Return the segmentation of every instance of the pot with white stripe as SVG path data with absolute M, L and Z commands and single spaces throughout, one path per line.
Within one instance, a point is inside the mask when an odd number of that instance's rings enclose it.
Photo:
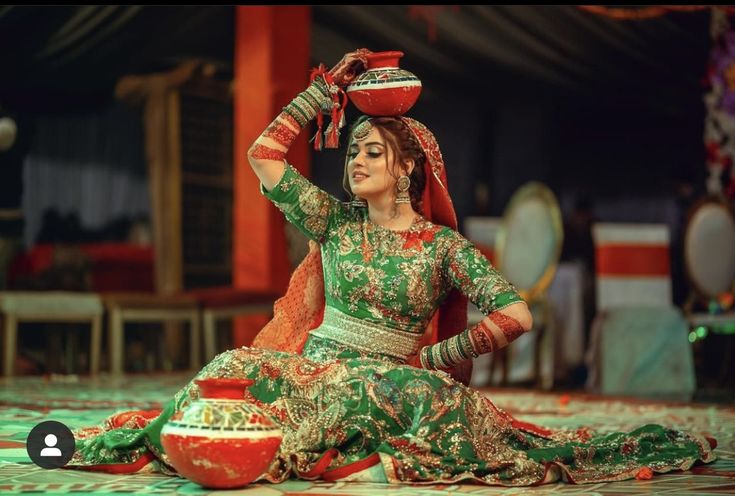
M 347 94 L 356 107 L 364 113 L 371 116 L 399 116 L 408 111 L 416 102 L 421 92 L 422 87 L 421 82 L 413 73 L 399 67 L 399 60 L 404 54 L 399 51 L 388 51 L 384 52 L 378 52 L 367 55 L 368 63 L 367 70 L 358 76 L 346 89 Z
M 164 426 L 161 432 L 161 443 L 171 463 L 179 474 L 205 487 L 212 488 L 233 488 L 242 487 L 254 481 L 266 471 L 273 461 L 282 440 L 282 433 L 275 421 L 260 408 L 247 399 L 249 395 L 246 389 L 254 383 L 249 379 L 221 378 L 209 378 L 194 381 L 201 389 L 201 397 L 173 416 Z

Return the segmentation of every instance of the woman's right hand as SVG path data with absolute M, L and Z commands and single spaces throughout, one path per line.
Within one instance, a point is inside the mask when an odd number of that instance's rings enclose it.
M 362 48 L 352 52 L 345 54 L 341 60 L 329 71 L 335 84 L 341 87 L 345 87 L 352 83 L 357 76 L 363 72 L 367 68 L 368 62 L 367 55 L 374 53 L 366 48 Z

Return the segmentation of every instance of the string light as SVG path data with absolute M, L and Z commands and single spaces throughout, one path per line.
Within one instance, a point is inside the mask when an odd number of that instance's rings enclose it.
M 660 17 L 670 12 L 692 12 L 713 9 L 722 9 L 727 15 L 735 14 L 735 7 L 731 6 L 705 6 L 691 5 L 679 6 L 675 5 L 667 6 L 654 6 L 638 8 L 631 8 L 609 7 L 594 5 L 583 5 L 578 7 L 588 12 L 618 20 L 642 20 Z

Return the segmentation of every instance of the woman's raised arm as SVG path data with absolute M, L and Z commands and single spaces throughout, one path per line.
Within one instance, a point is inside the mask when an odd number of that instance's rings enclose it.
M 271 191 L 279 181 L 285 172 L 285 156 L 293 142 L 310 120 L 323 110 L 331 113 L 333 104 L 333 94 L 337 87 L 343 87 L 350 83 L 367 65 L 366 55 L 372 52 L 363 48 L 344 55 L 341 61 L 328 72 L 326 77 L 316 77 L 307 88 L 293 99 L 255 141 L 248 151 L 248 161 L 266 190 Z

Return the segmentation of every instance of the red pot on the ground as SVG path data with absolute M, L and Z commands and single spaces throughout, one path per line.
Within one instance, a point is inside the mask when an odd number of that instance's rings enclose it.
M 404 55 L 401 51 L 375 52 L 367 56 L 368 60 L 367 70 L 358 76 L 352 84 L 347 87 L 346 92 L 351 100 L 357 108 L 366 114 L 373 116 L 399 116 L 408 111 L 416 102 L 421 92 L 421 82 L 414 74 L 399 67 L 399 59 Z
M 246 389 L 254 382 L 249 379 L 210 378 L 195 381 L 201 389 L 201 397 L 184 410 L 172 416 L 161 431 L 161 443 L 174 468 L 184 477 L 208 488 L 234 488 L 246 486 L 264 473 L 273 461 L 282 439 L 282 433 L 273 420 L 261 409 L 246 399 Z

